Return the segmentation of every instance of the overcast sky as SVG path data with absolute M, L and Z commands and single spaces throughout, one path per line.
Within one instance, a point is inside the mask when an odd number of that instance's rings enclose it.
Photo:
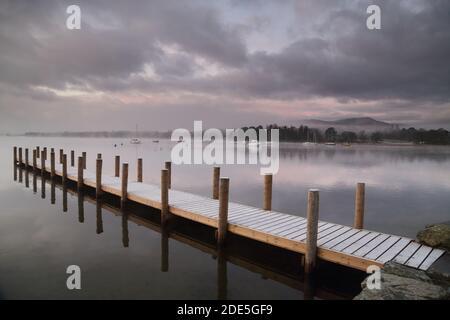
M 136 123 L 143 130 L 161 130 L 182 127 L 192 128 L 192 120 L 203 120 L 208 127 L 229 128 L 249 124 L 294 123 L 301 119 L 317 118 L 327 120 L 349 117 L 371 116 L 379 120 L 418 126 L 450 128 L 450 0 L 394 0 L 390 1 L 324 0 L 299 1 L 289 0 L 212 0 L 59 1 L 0 0 L 0 132 L 133 129 Z M 66 29 L 66 7 L 77 3 L 81 8 L 81 30 Z M 371 3 L 381 6 L 381 30 L 366 29 L 367 8 Z

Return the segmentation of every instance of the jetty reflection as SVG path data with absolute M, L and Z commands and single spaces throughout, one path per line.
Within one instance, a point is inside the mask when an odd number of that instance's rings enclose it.
M 160 272 L 170 273 L 170 239 L 190 246 L 211 256 L 216 262 L 216 298 L 222 300 L 229 299 L 229 262 L 233 265 L 261 275 L 262 278 L 280 283 L 299 291 L 298 299 L 350 299 L 354 295 L 346 288 L 333 288 L 333 281 L 316 281 L 320 279 L 331 279 L 335 277 L 327 270 L 328 275 L 324 277 L 319 273 L 315 278 L 305 277 L 301 271 L 288 266 L 295 265 L 289 262 L 290 259 L 298 259 L 297 255 L 283 251 L 252 243 L 251 246 L 241 245 L 249 240 L 231 237 L 225 248 L 218 247 L 216 243 L 213 230 L 209 230 L 204 226 L 197 225 L 191 221 L 175 217 L 166 225 L 162 227 L 159 220 L 159 211 L 149 212 L 149 208 L 143 207 L 134 203 L 130 203 L 124 208 L 120 208 L 120 200 L 112 197 L 97 197 L 88 191 L 78 192 L 76 184 L 61 184 L 61 179 L 49 179 L 40 175 L 40 171 L 35 172 L 31 170 L 23 174 L 32 174 L 34 194 L 38 192 L 38 180 L 40 180 L 41 198 L 46 199 L 46 188 L 48 183 L 51 191 L 50 203 L 54 205 L 57 197 L 62 197 L 62 212 L 68 212 L 68 193 L 76 198 L 79 224 L 85 222 L 85 202 L 95 206 L 96 234 L 100 235 L 104 233 L 103 222 L 103 214 L 110 214 L 121 219 L 121 227 L 122 247 L 127 248 L 131 247 L 129 224 L 130 222 L 156 232 L 160 233 Z M 15 172 L 19 168 L 14 168 Z

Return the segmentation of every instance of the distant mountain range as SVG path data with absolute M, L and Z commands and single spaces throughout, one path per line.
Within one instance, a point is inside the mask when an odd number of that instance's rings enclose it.
M 309 127 L 320 129 L 326 129 L 330 127 L 334 127 L 338 132 L 346 131 L 350 131 L 359 132 L 363 130 L 367 132 L 382 131 L 382 132 L 394 130 L 399 128 L 399 124 L 393 124 L 376 120 L 372 118 L 368 117 L 359 117 L 357 118 L 350 118 L 342 119 L 334 121 L 329 121 L 314 119 L 300 121 L 298 125 L 306 125 Z

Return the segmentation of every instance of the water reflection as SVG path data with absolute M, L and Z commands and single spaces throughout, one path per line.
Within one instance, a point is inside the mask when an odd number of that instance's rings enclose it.
M 78 220 L 80 223 L 84 223 L 84 196 L 83 192 L 78 192 Z
M 99 197 L 97 197 L 96 202 L 96 234 L 100 234 L 103 233 L 103 228 L 102 209 L 102 199 Z
M 51 204 L 55 204 L 56 200 L 55 189 L 56 185 L 55 187 L 55 180 L 53 179 L 51 179 Z
M 227 298 L 227 285 L 228 281 L 227 272 L 227 263 L 226 254 L 224 249 L 219 247 L 218 251 L 217 252 L 217 299 L 222 300 L 226 300 Z
M 124 211 L 122 211 L 122 243 L 124 248 L 128 248 L 129 246 L 129 240 L 128 223 L 128 213 L 127 213 Z
M 62 200 L 63 207 L 63 211 L 64 213 L 68 211 L 67 198 L 67 193 L 68 195 L 67 189 L 67 185 L 65 184 L 63 184 L 62 191 L 63 202 Z
M 169 270 L 169 227 L 165 223 L 161 228 L 161 269 L 160 267 L 161 272 L 168 272 Z

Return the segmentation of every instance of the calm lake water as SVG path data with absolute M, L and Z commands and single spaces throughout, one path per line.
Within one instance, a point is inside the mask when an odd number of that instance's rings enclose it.
M 99 212 L 95 202 L 71 192 L 67 196 L 67 212 L 63 212 L 63 192 L 60 187 L 54 189 L 54 205 L 51 184 L 46 180 L 44 199 L 40 177 L 36 182 L 36 192 L 33 192 L 33 177 L 28 175 L 28 189 L 23 176 L 22 184 L 13 180 L 12 147 L 16 145 L 32 150 L 36 145 L 76 150 L 77 156 L 86 150 L 88 157 L 88 170 L 94 171 L 96 154 L 102 152 L 105 172 L 113 173 L 114 155 L 121 155 L 122 160 L 130 163 L 130 178 L 134 178 L 136 159 L 141 156 L 144 160 L 144 182 L 159 184 L 160 172 L 164 161 L 170 159 L 171 142 L 161 140 L 158 144 L 146 139 L 141 145 L 130 145 L 126 139 L 93 139 L 0 137 L 0 263 L 0 299 L 47 298 L 64 298 L 215 299 L 222 296 L 231 299 L 303 299 L 302 280 L 291 273 L 292 266 L 281 268 L 262 267 L 264 263 L 237 258 L 238 253 L 225 257 L 210 252 L 188 236 L 164 238 L 158 230 L 140 226 L 130 219 L 126 221 L 113 209 L 104 208 L 100 212 L 102 233 L 99 233 Z M 354 189 L 357 182 L 366 182 L 366 205 L 365 228 L 378 231 L 412 237 L 427 224 L 450 220 L 450 148 L 422 146 L 307 146 L 300 144 L 282 144 L 280 152 L 280 171 L 274 178 L 273 193 L 273 210 L 305 216 L 307 189 L 320 188 L 320 220 L 349 225 L 353 223 Z M 230 177 L 230 201 L 261 207 L 263 181 L 257 165 L 222 166 L 222 175 Z M 212 168 L 204 165 L 190 166 L 174 166 L 172 170 L 172 188 L 209 196 L 211 191 Z M 328 298 L 330 293 L 347 298 L 357 292 L 360 278 L 336 284 L 333 278 L 341 278 L 338 271 L 330 271 L 324 277 L 317 294 L 318 298 Z M 82 290 L 69 291 L 66 287 L 66 267 L 73 264 L 82 268 Z M 276 251 L 273 256 L 266 256 L 267 264 L 289 265 L 292 257 Z M 80 200 L 84 211 L 80 220 Z M 208 244 L 208 234 L 203 242 Z

